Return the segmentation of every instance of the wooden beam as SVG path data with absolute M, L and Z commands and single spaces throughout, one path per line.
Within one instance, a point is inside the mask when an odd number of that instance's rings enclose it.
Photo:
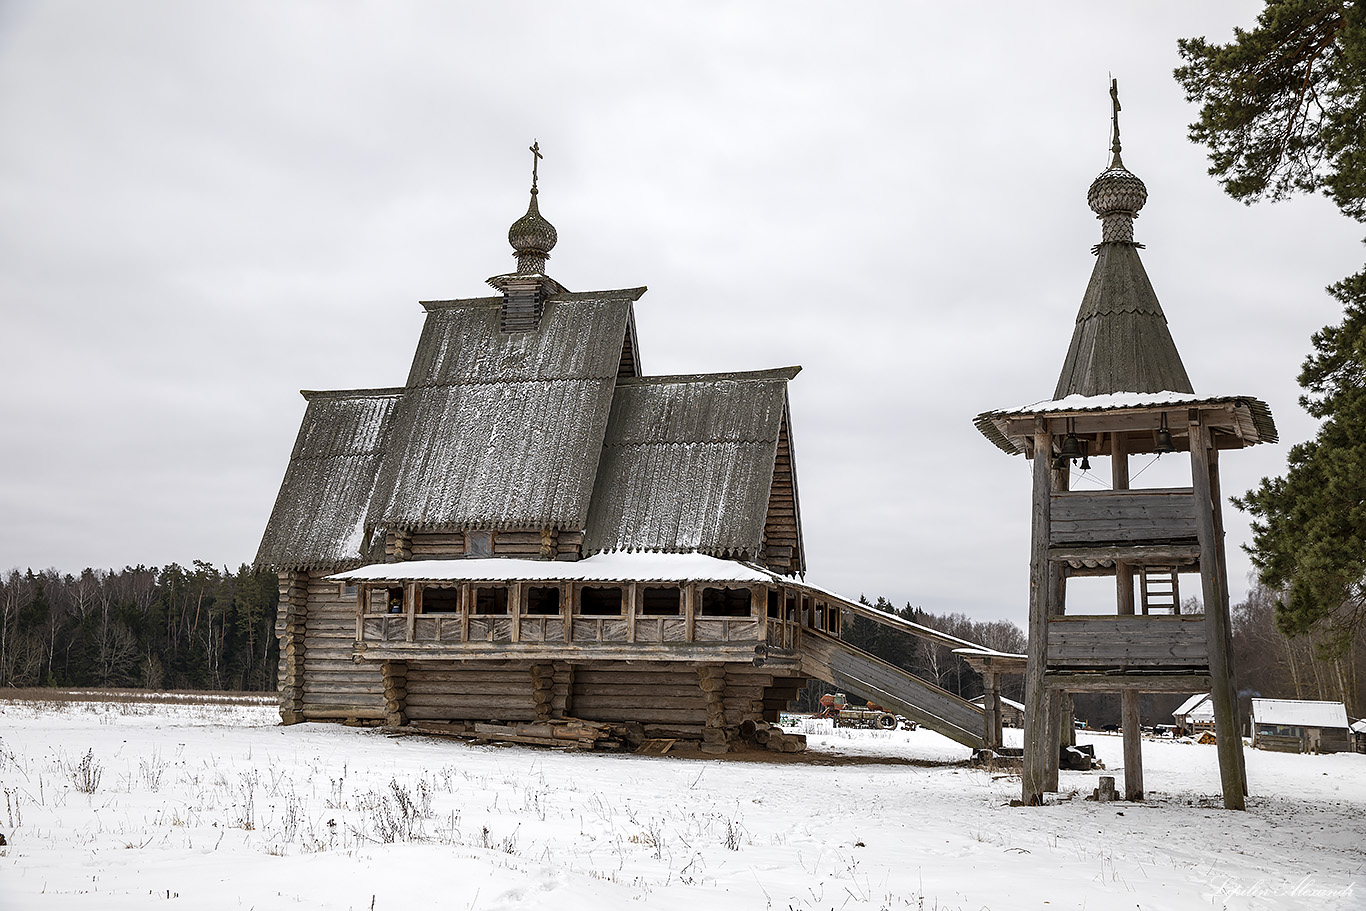
M 1121 692 L 1128 687 L 1138 692 L 1177 693 L 1188 693 L 1206 690 L 1210 688 L 1210 677 L 1206 674 L 1120 674 L 1060 672 L 1047 674 L 1045 685 L 1049 688 L 1077 692 Z
M 1141 801 L 1144 794 L 1141 741 L 1140 694 L 1136 689 L 1128 688 L 1121 691 L 1121 725 L 1123 740 L 1124 782 L 1126 800 Z M 1133 616 L 1135 612 L 1133 564 L 1117 560 L 1115 565 L 1116 577 L 1117 613 L 1122 616 Z M 1116 434 L 1112 448 L 1112 486 L 1117 490 L 1128 490 L 1130 482 L 1125 434 Z
M 639 608 L 639 584 L 631 581 L 624 592 L 626 603 L 624 607 L 626 616 L 627 634 L 628 642 L 636 642 L 636 621 Z
M 1003 728 L 998 675 L 995 671 L 985 670 L 982 673 L 985 693 L 984 706 L 985 711 L 984 740 L 987 749 L 997 749 L 1003 745 Z
M 1201 576 L 1210 664 L 1211 694 L 1215 716 L 1217 746 L 1224 803 L 1227 809 L 1245 809 L 1241 734 L 1238 725 L 1236 697 L 1231 668 L 1228 590 L 1221 553 L 1220 523 L 1215 517 L 1222 505 L 1215 500 L 1217 463 L 1210 456 L 1209 432 L 1200 413 L 1192 409 L 1190 424 L 1192 477 L 1197 503 L 1197 526 L 1203 556 Z
M 1025 740 L 1021 800 L 1026 805 L 1041 805 L 1045 782 L 1045 753 L 1047 749 L 1047 692 L 1044 684 L 1050 592 L 1048 567 L 1049 515 L 1052 482 L 1050 466 L 1052 443 L 1046 420 L 1036 416 L 1034 424 L 1033 496 L 1031 510 L 1031 548 L 1027 666 L 1025 678 Z
M 697 609 L 697 584 L 690 582 L 685 584 L 683 589 L 684 595 L 685 641 L 689 643 L 693 643 L 695 636 L 695 625 Z

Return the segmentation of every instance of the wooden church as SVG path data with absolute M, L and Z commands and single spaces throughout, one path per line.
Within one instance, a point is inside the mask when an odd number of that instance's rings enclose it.
M 787 386 L 800 368 L 684 376 L 645 376 L 632 308 L 645 288 L 571 293 L 545 272 L 557 231 L 539 212 L 535 166 L 529 208 L 508 231 L 517 270 L 488 279 L 495 296 L 430 302 L 409 375 L 402 387 L 303 393 L 308 407 L 255 564 L 279 573 L 280 701 L 283 721 L 336 720 L 397 725 L 440 722 L 543 735 L 561 718 L 636 725 L 643 736 L 700 740 L 717 753 L 741 731 L 774 719 L 811 675 L 853 688 L 976 747 L 983 745 L 983 710 L 839 644 L 841 613 L 869 609 L 802 583 L 805 564 Z M 971 644 L 915 627 L 952 648 Z
M 1102 224 L 1102 240 L 1093 250 L 1097 260 L 1079 310 L 1058 383 L 1050 401 L 978 415 L 977 426 L 997 447 L 1033 460 L 1033 483 L 1023 802 L 1035 805 L 1057 787 L 1059 748 L 1072 692 L 1116 692 L 1121 695 L 1126 799 L 1143 799 L 1138 693 L 1146 692 L 1211 692 L 1225 807 L 1242 809 L 1246 787 L 1231 654 L 1227 574 L 1218 467 L 1220 453 L 1278 439 L 1269 408 L 1254 397 L 1195 394 L 1134 241 L 1133 222 L 1148 198 L 1146 186 L 1121 162 L 1117 88 L 1112 84 L 1114 112 L 1111 164 L 1090 185 L 1087 202 Z M 1190 486 L 1156 489 L 1131 488 L 1130 458 L 1185 452 L 1190 457 Z M 1067 580 L 1087 576 L 1114 577 L 1117 607 L 1113 614 L 1079 616 L 1066 613 Z M 1071 469 L 1099 456 L 1110 458 L 1110 489 L 1072 489 Z M 1197 574 L 1203 613 L 1182 614 L 1180 576 Z

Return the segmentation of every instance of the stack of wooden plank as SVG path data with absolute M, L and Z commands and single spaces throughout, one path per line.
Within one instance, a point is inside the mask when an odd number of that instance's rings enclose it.
M 562 749 L 585 750 L 621 750 L 629 746 L 639 744 L 643 739 L 638 725 L 606 723 L 574 718 L 564 718 L 531 722 L 495 723 L 471 722 L 446 724 L 420 721 L 410 723 L 404 730 L 411 732 L 468 739 L 477 742 L 501 742 L 530 744 Z

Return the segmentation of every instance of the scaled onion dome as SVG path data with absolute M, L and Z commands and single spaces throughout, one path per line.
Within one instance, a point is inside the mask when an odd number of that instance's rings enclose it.
M 544 273 L 546 260 L 557 241 L 557 232 L 553 225 L 540 215 L 537 202 L 537 189 L 533 188 L 527 212 L 512 224 L 508 233 L 508 238 L 518 262 L 517 272 L 521 274 Z
M 1088 205 L 1102 221 L 1102 242 L 1133 242 L 1133 221 L 1147 200 L 1147 190 L 1141 179 L 1124 167 L 1116 140 L 1111 164 L 1091 183 L 1087 196 Z

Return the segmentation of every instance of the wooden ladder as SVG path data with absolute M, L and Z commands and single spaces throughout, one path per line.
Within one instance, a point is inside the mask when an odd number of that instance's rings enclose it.
M 1177 572 L 1175 567 L 1167 566 L 1142 566 L 1141 571 L 1141 605 L 1143 614 L 1180 614 L 1180 603 Z

